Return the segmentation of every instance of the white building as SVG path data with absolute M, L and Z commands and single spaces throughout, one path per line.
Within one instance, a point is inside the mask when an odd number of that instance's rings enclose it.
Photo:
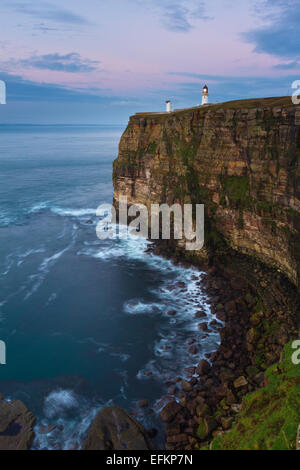
M 167 100 L 166 103 L 166 111 L 167 113 L 171 113 L 172 111 L 172 104 L 170 100 Z
M 208 87 L 206 85 L 203 87 L 202 96 L 202 105 L 207 105 L 208 103 L 208 99 L 209 95 L 208 91 Z

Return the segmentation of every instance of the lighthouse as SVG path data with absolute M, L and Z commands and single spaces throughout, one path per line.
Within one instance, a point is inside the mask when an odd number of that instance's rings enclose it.
M 208 96 L 209 98 L 208 88 L 206 84 L 203 88 L 202 95 L 202 105 L 207 105 L 208 103 Z
M 166 103 L 166 111 L 167 113 L 171 113 L 172 111 L 172 104 L 170 100 L 167 100 Z

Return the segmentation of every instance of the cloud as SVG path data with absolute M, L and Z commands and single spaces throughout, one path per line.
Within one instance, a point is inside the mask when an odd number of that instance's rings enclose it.
M 295 61 L 300 60 L 300 37 L 299 33 L 300 25 L 300 2 L 297 0 L 266 0 L 259 3 L 262 12 L 260 15 L 267 23 L 263 26 L 247 32 L 242 33 L 242 39 L 247 42 L 255 45 L 254 51 L 258 53 L 266 53 L 281 58 L 289 59 Z
M 67 88 L 56 84 L 40 83 L 28 80 L 24 80 L 21 76 L 8 73 L 0 73 L 0 80 L 2 80 L 6 83 L 7 91 L 7 102 L 25 102 L 29 103 L 36 102 L 63 102 L 86 103 L 98 103 L 109 102 L 120 100 L 121 97 L 105 96 L 100 89 L 91 89 L 80 90 Z
M 62 8 L 51 4 L 46 2 L 35 2 L 29 1 L 25 2 L 17 1 L 9 1 L 4 4 L 4 7 L 12 9 L 18 13 L 22 13 L 39 19 L 53 21 L 59 23 L 67 23 L 79 25 L 80 24 L 87 24 L 88 22 L 84 17 L 73 12 L 67 9 Z
M 206 20 L 211 19 L 205 13 L 205 4 L 203 1 L 195 0 L 167 0 L 163 1 L 159 0 L 133 0 L 136 2 L 147 7 L 158 14 L 161 18 L 161 22 L 164 28 L 170 31 L 180 33 L 186 33 L 190 31 L 194 28 L 193 21 L 196 19 Z
M 73 52 L 68 54 L 62 55 L 58 53 L 35 56 L 15 62 L 15 64 L 20 65 L 27 68 L 35 68 L 44 70 L 59 71 L 74 73 L 83 72 L 90 72 L 96 70 L 99 62 L 81 58 L 81 56 L 77 53 Z
M 282 63 L 274 65 L 273 67 L 274 69 L 283 70 L 287 70 L 298 69 L 300 68 L 300 64 L 296 61 L 292 61 L 294 62 L 284 63 Z

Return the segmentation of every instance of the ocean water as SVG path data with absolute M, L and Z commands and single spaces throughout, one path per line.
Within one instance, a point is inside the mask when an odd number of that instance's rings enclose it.
M 97 411 L 104 405 L 117 403 L 133 413 L 148 427 L 159 427 L 158 412 L 169 397 L 168 390 L 178 377 L 189 377 L 185 367 L 198 363 L 205 354 L 216 350 L 220 335 L 213 328 L 208 335 L 198 329 L 199 322 L 213 319 L 206 294 L 201 282 L 201 273 L 193 269 L 185 269 L 147 252 L 149 242 L 141 239 L 100 241 L 96 234 L 96 209 L 100 204 L 112 202 L 112 163 L 117 154 L 119 140 L 124 128 L 115 126 L 6 126 L 0 125 L 0 340 L 5 341 L 7 349 L 7 364 L 0 367 L 0 390 L 8 399 L 22 399 L 37 417 L 35 449 L 80 448 L 84 435 Z M 152 411 L 138 409 L 137 402 L 147 399 Z M 198 349 L 196 356 L 188 353 L 190 341 L 194 339 Z M 201 320 L 194 318 L 197 310 L 203 310 L 207 317 Z M 55 425 L 52 432 L 45 434 L 43 426 Z M 162 430 L 159 431 L 157 446 L 162 442 Z M 177 315 L 168 315 L 173 309 Z

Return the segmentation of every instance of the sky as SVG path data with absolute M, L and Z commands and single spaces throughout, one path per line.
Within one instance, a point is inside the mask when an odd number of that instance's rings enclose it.
M 177 109 L 201 104 L 202 86 L 208 84 L 211 102 L 248 98 L 292 95 L 292 82 L 300 78 L 300 0 L 71 0 L 0 0 L 0 79 L 6 83 L 7 105 L 0 105 L 0 123 L 124 124 L 133 113 L 144 111 L 161 111 L 165 109 L 165 101 L 170 98 Z

